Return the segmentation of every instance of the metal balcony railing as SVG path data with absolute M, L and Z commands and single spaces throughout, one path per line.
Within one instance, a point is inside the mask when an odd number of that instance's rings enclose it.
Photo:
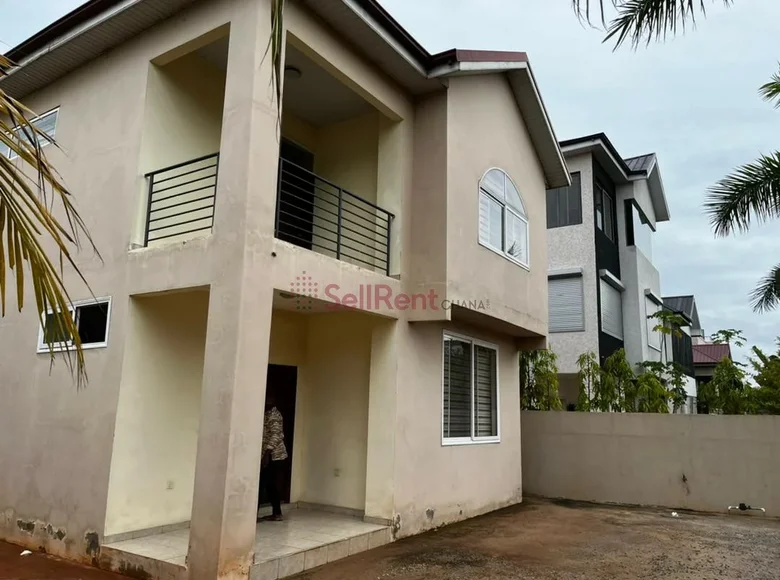
M 393 214 L 296 164 L 280 158 L 275 228 L 275 235 L 278 239 L 370 269 L 388 274 L 390 269 L 390 233 Z
M 210 230 L 213 224 L 219 154 L 215 153 L 157 170 L 146 174 L 148 181 L 148 198 L 144 245 L 160 240 Z

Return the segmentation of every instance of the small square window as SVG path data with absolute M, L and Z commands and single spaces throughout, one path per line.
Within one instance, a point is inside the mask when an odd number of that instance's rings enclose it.
M 104 299 L 92 300 L 74 304 L 70 311 L 74 319 L 81 343 L 83 348 L 98 348 L 107 346 L 111 304 L 110 299 Z M 73 340 L 66 329 L 63 316 L 60 312 L 49 311 L 44 316 L 43 324 L 39 331 L 38 352 L 48 352 L 47 339 L 52 343 L 55 351 L 69 350 L 73 345 Z

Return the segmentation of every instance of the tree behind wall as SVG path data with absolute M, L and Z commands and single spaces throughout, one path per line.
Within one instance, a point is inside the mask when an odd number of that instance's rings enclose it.
M 521 408 L 525 410 L 560 410 L 562 406 L 558 389 L 558 379 L 557 356 L 550 350 L 538 350 L 536 351 L 522 351 L 519 356 L 521 400 Z
M 777 339 L 777 354 L 767 355 L 755 345 L 752 350 L 755 356 L 749 359 L 754 372 L 754 378 L 757 388 L 755 394 L 756 409 L 758 413 L 780 415 L 780 339 Z
M 588 412 L 592 410 L 597 410 L 597 405 L 594 403 L 596 394 L 600 388 L 600 378 L 601 371 L 596 354 L 592 352 L 581 354 L 577 361 L 579 385 L 579 394 L 576 409 L 578 411 Z
M 715 368 L 712 380 L 702 389 L 705 400 L 711 412 L 733 415 L 749 414 L 755 412 L 755 395 L 754 390 L 746 381 L 746 375 L 739 364 L 728 358 L 723 358 Z
M 602 392 L 612 397 L 608 405 L 604 401 L 599 405 L 602 409 L 606 407 L 613 412 L 631 412 L 636 411 L 636 376 L 625 354 L 625 350 L 621 348 L 615 352 L 606 359 L 602 370 L 600 382 L 609 385 Z

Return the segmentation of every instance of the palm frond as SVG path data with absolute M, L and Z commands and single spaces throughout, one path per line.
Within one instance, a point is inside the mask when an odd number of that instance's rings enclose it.
M 751 305 L 755 312 L 762 313 L 777 308 L 780 304 L 780 264 L 772 269 L 766 276 L 761 279 L 756 287 L 751 293 Z
M 709 189 L 705 206 L 705 211 L 709 216 L 716 235 L 724 236 L 736 231 L 748 231 L 752 219 L 762 222 L 780 215 L 780 151 L 772 154 L 761 156 L 758 160 L 738 168 Z
M 75 374 L 78 386 L 84 385 L 87 377 L 79 335 L 69 308 L 72 303 L 63 281 L 63 267 L 66 262 L 86 284 L 86 280 L 74 260 L 71 249 L 81 249 L 80 236 L 84 237 L 95 253 L 99 255 L 84 222 L 73 204 L 73 197 L 54 168 L 48 161 L 42 148 L 46 142 L 57 148 L 56 141 L 29 121 L 36 116 L 30 109 L 0 90 L 0 144 L 4 145 L 14 157 L 13 161 L 4 155 L 0 155 L 0 317 L 5 315 L 7 281 L 6 270 L 12 273 L 15 281 L 16 307 L 20 312 L 24 306 L 26 276 L 29 276 L 39 318 L 43 324 L 48 310 L 59 312 L 58 323 L 73 341 L 74 348 L 65 353 L 66 364 Z M 0 55 L 0 76 L 6 75 L 12 64 Z M 44 244 L 55 246 L 58 266 L 44 249 Z M 54 361 L 53 338 L 48 338 L 49 353 Z M 64 216 L 58 220 L 54 213 Z
M 655 0 L 598 0 L 598 10 L 594 9 L 591 4 L 596 5 L 596 0 L 572 0 L 572 7 L 580 19 L 592 24 L 591 11 L 598 16 L 603 25 L 606 20 L 606 11 L 609 3 L 617 11 L 617 15 L 610 21 L 605 42 L 614 38 L 616 49 L 628 40 L 634 48 L 643 43 L 648 44 L 652 41 L 665 39 L 669 34 L 674 35 L 680 30 L 684 32 L 687 25 L 695 25 L 697 12 L 706 17 L 706 9 L 709 2 L 719 2 L 716 0 Z M 734 0 L 720 0 L 728 7 Z
M 774 107 L 780 108 L 780 72 L 777 72 L 772 75 L 771 80 L 760 87 L 759 92 L 763 99 L 770 102 L 775 101 Z
M 272 69 L 272 81 L 277 102 L 277 112 L 281 115 L 282 73 L 282 58 L 284 43 L 284 25 L 283 20 L 284 14 L 285 0 L 271 0 L 270 4 L 271 8 L 271 28 L 265 56 L 271 55 Z M 281 123 L 281 116 L 279 120 Z

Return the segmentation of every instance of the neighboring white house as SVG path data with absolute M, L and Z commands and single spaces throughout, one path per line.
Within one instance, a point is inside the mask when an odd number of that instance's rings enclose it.
M 589 351 L 596 353 L 600 362 L 619 349 L 624 347 L 629 362 L 634 365 L 647 360 L 657 361 L 671 359 L 671 344 L 664 349 L 663 334 L 653 331 L 656 321 L 647 318 L 663 307 L 659 272 L 653 262 L 653 240 L 658 223 L 669 220 L 669 210 L 656 156 L 652 153 L 632 158 L 623 159 L 604 133 L 560 142 L 572 177 L 572 186 L 548 190 L 547 202 L 550 347 L 559 356 L 560 392 L 565 408 L 576 403 L 578 387 L 576 358 Z

